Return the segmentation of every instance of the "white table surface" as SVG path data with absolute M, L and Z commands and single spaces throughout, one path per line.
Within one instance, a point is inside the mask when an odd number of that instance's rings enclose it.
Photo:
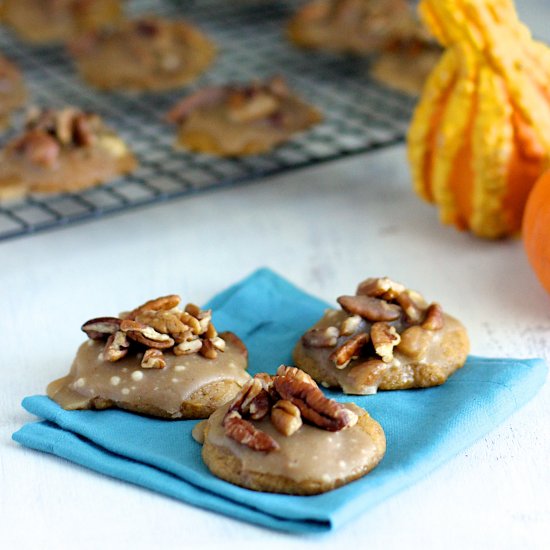
M 473 354 L 550 358 L 550 296 L 543 291 L 527 263 L 520 241 L 487 242 L 439 225 L 435 210 L 415 197 L 411 191 L 404 147 L 395 148 L 275 178 L 257 184 L 201 195 L 88 224 L 0 244 L 0 347 L 3 356 L 0 371 L 0 548 L 261 548 L 420 548 L 427 549 L 550 548 L 550 389 L 548 385 L 527 405 L 491 433 L 419 483 L 393 497 L 333 534 L 322 537 L 287 535 L 239 522 L 95 473 L 55 457 L 22 448 L 10 440 L 13 432 L 33 417 L 19 407 L 23 396 L 42 392 L 49 381 L 65 373 L 83 336 L 79 329 L 84 318 L 121 310 L 153 296 L 174 292 L 199 303 L 259 267 L 267 265 L 310 292 L 329 301 L 355 288 L 356 282 L 368 276 L 389 275 L 439 301 L 464 321 L 470 332 Z M 525 2 L 520 5 L 542 35 L 543 29 L 537 10 L 544 2 Z

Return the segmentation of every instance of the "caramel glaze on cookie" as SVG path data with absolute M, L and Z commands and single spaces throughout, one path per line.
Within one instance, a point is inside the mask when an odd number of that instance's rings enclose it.
M 193 151 L 226 156 L 237 156 L 263 153 L 288 140 L 296 133 L 306 129 L 321 121 L 321 114 L 290 91 L 285 81 L 280 77 L 274 77 L 264 82 L 256 82 L 246 85 L 229 85 L 204 88 L 180 101 L 167 115 L 167 119 L 179 125 L 178 140 L 179 144 Z
M 0 18 L 14 29 L 22 39 L 32 43 L 62 42 L 73 38 L 86 31 L 110 25 L 120 20 L 123 14 L 122 0 L 3 0 L 0 4 Z
M 327 310 L 321 320 L 305 333 L 295 347 L 293 357 L 296 364 L 325 387 L 341 387 L 346 394 L 373 394 L 379 390 L 389 390 L 428 387 L 443 384 L 449 376 L 465 363 L 469 349 L 468 333 L 459 321 L 444 312 L 438 303 L 427 304 L 421 295 L 387 278 L 365 280 L 359 286 L 355 296 L 341 296 L 338 300 L 342 310 Z
M 304 495 L 318 494 L 334 489 L 365 475 L 379 463 L 385 452 L 385 437 L 381 426 L 363 409 L 351 403 L 341 404 L 325 397 L 314 381 L 304 372 L 292 367 L 281 366 L 275 376 L 260 373 L 247 383 L 233 401 L 216 411 L 195 433 L 203 444 L 202 457 L 208 467 L 216 476 L 240 486 L 259 491 Z
M 89 84 L 104 90 L 157 91 L 167 90 L 183 86 L 195 80 L 214 60 L 216 53 L 216 47 L 202 32 L 186 21 L 180 20 L 170 20 L 152 16 L 144 16 L 139 18 L 125 21 L 116 27 L 89 33 L 72 42 L 69 46 L 69 50 L 81 75 Z
M 22 75 L 19 70 L 14 64 L 0 54 L 0 131 L 8 124 L 10 113 L 22 106 L 25 102 L 27 95 Z
M 36 110 L 30 114 L 25 129 L 22 134 L 10 141 L 0 153 L 0 199 L 18 198 L 28 193 L 52 193 L 66 191 L 76 191 L 114 179 L 119 175 L 133 171 L 137 165 L 135 157 L 116 133 L 103 123 L 102 119 L 96 114 L 88 113 L 72 107 L 56 111 L 48 109 Z
M 171 419 L 186 418 L 206 418 L 215 410 L 233 398 L 250 378 L 247 372 L 247 349 L 235 334 L 228 332 L 218 334 L 211 321 L 212 312 L 188 303 L 184 311 L 179 308 L 180 296 L 171 295 L 149 301 L 131 312 L 122 313 L 119 317 L 106 317 L 91 319 L 81 327 L 90 339 L 81 345 L 68 375 L 48 385 L 47 394 L 67 410 L 84 409 L 103 409 L 116 407 L 143 414 Z

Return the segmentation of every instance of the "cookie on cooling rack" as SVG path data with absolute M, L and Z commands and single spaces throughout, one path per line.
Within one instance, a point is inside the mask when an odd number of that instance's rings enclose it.
M 263 153 L 288 140 L 296 133 L 307 129 L 320 121 L 322 117 L 318 110 L 303 101 L 293 93 L 281 77 L 274 77 L 263 82 L 255 81 L 250 84 L 217 86 L 204 88 L 185 98 L 173 107 L 167 116 L 168 120 L 178 125 L 178 141 L 181 146 L 194 151 L 225 156 L 237 156 Z
M 68 375 L 51 383 L 47 390 L 48 396 L 68 410 L 119 408 L 142 414 L 171 419 L 206 418 L 215 410 L 232 399 L 250 378 L 247 372 L 247 349 L 235 334 L 228 332 L 218 334 L 212 323 L 212 312 L 188 303 L 185 309 L 179 308 L 180 296 L 170 295 L 149 301 L 130 312 L 123 313 L 118 317 L 105 317 L 88 320 L 81 328 L 90 338 L 81 345 Z
M 11 112 L 21 107 L 25 102 L 27 94 L 22 75 L 16 65 L 1 55 L 0 56 L 0 131 L 9 123 L 9 116 Z
M 23 40 L 33 43 L 64 42 L 86 31 L 110 25 L 119 20 L 123 16 L 122 0 L 3 0 L 0 4 L 0 19 L 14 29 Z
M 342 404 L 325 397 L 317 385 L 308 375 L 296 368 L 281 366 L 275 375 L 259 374 L 249 381 L 232 402 L 219 409 L 202 424 L 203 432 L 195 431 L 198 440 L 203 442 L 202 458 L 214 475 L 232 483 L 252 490 L 299 495 L 312 495 L 332 490 L 363 476 L 376 467 L 384 455 L 386 446 L 385 435 L 380 425 L 363 409 L 351 403 Z
M 104 90 L 159 91 L 180 87 L 194 80 L 212 64 L 216 54 L 216 49 L 213 43 L 199 30 L 184 20 L 172 20 L 151 16 L 144 16 L 136 19 L 124 21 L 116 27 L 89 33 L 70 43 L 69 48 L 81 76 L 91 85 Z
M 466 330 L 458 320 L 444 312 L 438 303 L 428 304 L 421 295 L 387 278 L 370 278 L 360 284 L 355 295 L 338 297 L 341 310 L 328 309 L 320 320 L 304 334 L 294 349 L 293 357 L 296 364 L 324 386 L 340 388 L 347 394 L 373 394 L 379 390 L 391 390 L 429 387 L 443 384 L 451 374 L 464 365 L 469 349 L 469 342 Z
M 16 198 L 29 193 L 50 193 L 66 191 L 76 191 L 114 179 L 119 175 L 129 173 L 137 167 L 137 161 L 122 139 L 102 121 L 98 115 L 84 112 L 72 107 L 56 111 L 47 109 L 36 110 L 30 114 L 24 131 L 9 142 L 0 153 L 0 199 Z

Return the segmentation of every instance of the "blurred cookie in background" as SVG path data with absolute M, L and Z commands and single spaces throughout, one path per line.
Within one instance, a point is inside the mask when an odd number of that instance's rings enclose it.
M 123 15 L 123 0 L 4 0 L 0 5 L 0 19 L 16 31 L 20 38 L 28 42 L 39 44 L 55 42 L 63 42 L 73 38 L 86 31 L 110 25 L 120 20 Z
M 152 16 L 144 16 L 139 18 L 123 21 L 116 27 L 88 33 L 71 42 L 69 48 L 81 76 L 91 85 L 103 90 L 158 91 L 173 89 L 192 82 L 211 65 L 216 55 L 216 48 L 212 41 L 193 25 L 183 20 L 170 20 Z

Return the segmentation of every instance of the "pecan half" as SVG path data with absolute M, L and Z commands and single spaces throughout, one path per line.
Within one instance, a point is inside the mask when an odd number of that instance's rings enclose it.
M 444 316 L 442 307 L 438 303 L 433 303 L 427 309 L 425 318 L 421 325 L 423 329 L 434 331 L 441 330 L 444 326 Z
M 156 330 L 149 326 L 129 319 L 124 319 L 120 325 L 120 330 L 124 331 L 130 339 L 142 344 L 150 348 L 161 349 L 166 349 L 172 347 L 175 343 L 173 339 L 168 335 L 157 332 Z
M 375 351 L 382 359 L 386 363 L 392 362 L 393 357 L 393 348 L 400 343 L 401 338 L 394 327 L 385 322 L 375 322 L 371 328 L 370 335 Z
M 300 411 L 296 405 L 287 400 L 279 400 L 273 407 L 271 413 L 271 421 L 273 425 L 279 432 L 285 436 L 290 436 L 298 430 L 303 424 Z
M 318 328 L 307 331 L 302 337 L 302 342 L 304 346 L 318 348 L 328 348 L 333 347 L 337 344 L 337 340 L 339 336 L 339 330 L 335 327 L 331 326 L 322 329 Z
M 89 320 L 82 325 L 81 330 L 85 332 L 90 339 L 97 340 L 102 340 L 118 331 L 120 328 L 121 320 L 114 317 L 101 317 Z
M 161 350 L 155 349 L 149 349 L 145 351 L 143 358 L 141 362 L 141 367 L 147 369 L 160 369 L 165 368 L 166 362 L 163 354 Z
M 236 348 L 238 352 L 246 358 L 248 357 L 248 351 L 245 345 L 241 339 L 237 335 L 232 332 L 227 331 L 219 334 L 220 337 L 228 344 Z
M 182 342 L 187 339 L 191 332 L 190 327 L 182 322 L 179 315 L 176 312 L 168 311 L 143 310 L 134 315 L 134 320 L 143 324 L 149 325 L 157 331 L 164 334 L 168 334 L 178 343 Z
M 255 451 L 270 452 L 280 449 L 279 445 L 271 436 L 264 432 L 255 428 L 251 422 L 244 420 L 236 409 L 228 412 L 224 418 L 223 423 L 226 435 L 237 442 L 246 446 Z
M 419 323 L 422 317 L 422 310 L 414 299 L 413 299 L 411 291 L 405 291 L 396 296 L 396 301 L 402 308 L 408 320 L 413 323 Z
M 362 349 L 369 341 L 369 335 L 366 333 L 360 333 L 350 338 L 330 354 L 329 358 L 335 363 L 336 368 L 341 369 L 345 368 L 352 360 L 358 357 Z
M 390 304 L 383 300 L 367 296 L 361 295 L 359 296 L 340 296 L 337 300 L 344 310 L 351 314 L 358 315 L 367 320 L 372 322 L 381 321 L 390 321 L 398 319 L 401 315 L 401 309 L 398 305 Z
M 169 310 L 179 305 L 181 298 L 177 295 L 168 295 L 151 300 L 150 300 L 139 306 L 130 312 L 128 318 L 133 319 L 138 314 L 146 310 L 163 311 Z
M 337 431 L 354 425 L 358 419 L 357 415 L 339 403 L 325 397 L 319 388 L 300 380 L 292 376 L 276 376 L 274 379 L 274 388 L 282 399 L 292 402 L 300 411 L 303 418 L 323 429 L 330 431 Z
M 103 351 L 103 356 L 106 361 L 115 362 L 127 355 L 130 343 L 125 333 L 120 330 L 109 336 Z
M 318 387 L 316 382 L 309 374 L 302 370 L 298 368 L 284 365 L 280 365 L 276 371 L 276 375 L 281 376 L 288 376 L 293 377 L 299 380 L 310 384 L 316 387 Z
M 405 291 L 405 287 L 399 283 L 397 283 L 387 277 L 382 278 L 369 278 L 359 284 L 356 293 L 358 295 L 365 295 L 371 297 L 380 297 L 386 300 L 393 300 L 401 293 Z

